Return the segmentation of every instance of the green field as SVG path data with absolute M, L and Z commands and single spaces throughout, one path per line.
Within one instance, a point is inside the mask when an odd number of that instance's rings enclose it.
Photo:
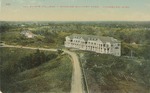
M 71 88 L 72 67 L 72 65 L 71 60 L 70 60 L 68 55 L 63 54 L 59 55 L 55 58 L 42 64 L 39 66 L 28 69 L 20 72 L 18 71 L 13 73 L 13 71 L 16 67 L 15 68 L 15 63 L 19 63 L 18 62 L 22 57 L 27 56 L 33 53 L 35 53 L 36 50 L 19 49 L 13 48 L 0 48 L 1 50 L 0 59 L 1 57 L 1 62 L 0 69 L 2 73 L 1 74 L 1 91 L 3 91 L 3 93 L 14 93 L 18 92 L 32 93 L 50 92 L 55 93 L 69 93 Z M 46 55 L 54 53 L 52 52 L 44 52 Z M 6 72 L 8 73 L 3 73 Z

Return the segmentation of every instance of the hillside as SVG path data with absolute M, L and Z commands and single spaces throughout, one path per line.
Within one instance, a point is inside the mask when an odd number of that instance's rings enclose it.
M 29 50 L 31 51 L 24 49 L 6 48 L 0 48 L 1 50 L 0 58 L 2 59 L 2 62 L 0 66 L 1 67 L 0 69 L 2 73 L 1 74 L 1 88 L 0 90 L 4 93 L 8 93 L 8 92 L 12 93 L 19 92 L 23 93 L 23 92 L 27 93 L 46 92 L 51 92 L 66 93 L 70 92 L 71 86 L 72 68 L 72 64 L 70 59 L 68 55 L 58 55 L 57 57 L 50 60 L 41 64 L 41 65 L 27 69 L 22 71 L 19 71 L 17 70 L 15 65 L 18 61 L 20 65 L 22 61 L 19 61 L 20 59 L 33 53 L 37 51 L 33 50 Z M 49 55 L 55 53 L 53 52 L 45 52 L 44 51 L 45 55 Z M 17 71 L 13 73 L 13 70 L 15 70 Z M 7 74 L 6 72 L 7 70 Z M 19 66 L 17 67 L 18 68 Z
M 83 64 L 83 67 L 85 71 L 88 84 L 88 86 L 90 93 L 149 93 L 150 91 L 150 81 L 149 83 L 150 75 L 150 60 L 147 60 L 135 58 L 117 57 L 110 55 L 101 54 L 85 52 L 83 54 L 81 51 L 82 56 L 80 56 L 81 64 Z

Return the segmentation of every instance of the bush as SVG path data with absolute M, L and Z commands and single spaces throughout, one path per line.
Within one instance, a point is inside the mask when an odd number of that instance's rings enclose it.
M 54 53 L 53 53 L 46 55 L 45 53 L 38 50 L 34 53 L 32 54 L 31 54 L 20 59 L 20 61 L 18 65 L 16 66 L 19 67 L 19 70 L 24 71 L 24 70 L 39 66 L 40 65 L 48 61 L 56 58 L 58 56 Z
M 100 54 L 92 53 L 88 53 L 84 56 L 86 56 L 86 62 L 85 67 L 88 71 L 89 74 L 89 71 L 91 75 L 94 79 L 95 77 L 96 82 L 101 85 L 108 85 L 112 84 L 114 85 L 118 85 L 119 80 L 130 81 L 135 82 L 140 84 L 142 83 L 146 86 L 150 86 L 150 64 L 149 60 L 140 60 L 136 58 L 137 59 L 130 59 L 121 57 L 117 57 L 110 55 Z

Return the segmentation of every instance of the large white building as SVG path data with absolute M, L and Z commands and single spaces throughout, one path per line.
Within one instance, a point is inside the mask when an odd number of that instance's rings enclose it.
M 112 37 L 106 37 L 100 36 L 88 35 L 76 34 L 72 34 L 74 35 L 67 36 L 66 39 L 65 43 L 65 47 L 70 48 L 76 48 L 81 50 L 85 50 L 92 51 L 103 54 L 111 54 L 117 56 L 121 56 L 121 42 L 116 39 L 115 39 Z

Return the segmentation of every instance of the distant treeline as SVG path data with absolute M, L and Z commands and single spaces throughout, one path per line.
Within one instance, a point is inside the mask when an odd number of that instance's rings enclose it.
M 43 46 L 50 47 L 61 47 L 64 45 L 65 37 L 67 36 L 75 33 L 80 34 L 97 35 L 100 36 L 108 36 L 113 37 L 121 41 L 122 43 L 122 55 L 125 56 L 131 56 L 131 51 L 133 54 L 133 56 L 138 57 L 150 58 L 149 56 L 150 50 L 149 52 L 150 42 L 150 22 L 123 22 L 118 21 L 114 22 L 15 22 L 12 24 L 13 22 L 2 22 L 1 25 L 0 30 L 1 28 L 1 32 L 5 32 L 7 33 L 2 33 L 1 38 L 2 41 L 6 41 L 6 43 L 13 44 L 15 43 L 16 44 L 27 46 L 32 46 L 45 47 Z M 20 35 L 20 32 L 24 30 L 29 30 L 27 29 L 31 29 L 30 31 L 36 35 L 37 35 L 35 38 L 31 39 L 26 38 Z

